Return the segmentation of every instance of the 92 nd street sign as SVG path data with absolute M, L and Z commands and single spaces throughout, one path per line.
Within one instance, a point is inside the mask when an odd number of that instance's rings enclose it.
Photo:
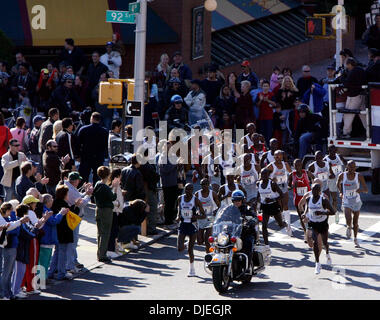
M 111 10 L 107 10 L 106 13 L 106 22 L 111 23 L 118 23 L 135 24 L 136 22 L 136 16 L 130 12 L 128 11 L 121 11 Z

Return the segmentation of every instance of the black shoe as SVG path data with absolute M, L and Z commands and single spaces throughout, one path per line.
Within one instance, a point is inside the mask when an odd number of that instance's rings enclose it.
M 157 235 L 160 233 L 156 230 L 151 230 L 153 231 L 150 231 L 146 234 L 149 235 Z
M 103 258 L 98 260 L 99 262 L 108 263 L 112 263 L 112 260 L 111 259 L 107 257 L 108 258 Z

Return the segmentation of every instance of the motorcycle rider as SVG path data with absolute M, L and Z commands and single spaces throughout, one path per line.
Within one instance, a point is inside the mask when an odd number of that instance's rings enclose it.
M 255 212 L 251 208 L 247 206 L 245 202 L 246 198 L 244 193 L 240 190 L 236 190 L 232 192 L 231 201 L 232 199 L 232 205 L 238 208 L 240 212 L 243 219 L 243 226 L 241 235 L 241 239 L 243 243 L 242 252 L 247 254 L 249 261 L 253 260 L 252 259 L 253 245 L 258 239 L 257 233 L 255 227 L 258 222 L 257 216 Z M 254 217 L 252 219 L 248 220 L 244 218 L 248 216 Z
M 188 112 L 187 108 L 183 106 L 183 100 L 181 96 L 179 95 L 174 95 L 171 99 L 171 106 L 167 111 L 165 115 L 165 119 L 168 123 L 168 131 L 170 131 L 174 128 L 184 128 L 185 125 L 188 124 Z

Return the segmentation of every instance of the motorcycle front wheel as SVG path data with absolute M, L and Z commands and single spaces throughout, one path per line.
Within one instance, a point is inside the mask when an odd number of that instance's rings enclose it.
M 213 283 L 216 290 L 220 293 L 225 293 L 228 289 L 230 281 L 230 278 L 228 274 L 227 275 L 228 270 L 228 266 L 222 265 L 224 266 L 217 266 L 212 268 L 212 273 Z

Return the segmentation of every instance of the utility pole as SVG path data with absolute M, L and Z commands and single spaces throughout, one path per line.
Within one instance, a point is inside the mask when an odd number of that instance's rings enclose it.
M 344 5 L 344 0 L 338 0 L 338 6 L 343 6 L 338 9 L 337 8 L 337 13 L 335 21 L 336 21 L 336 69 L 337 69 L 341 66 L 342 62 L 341 60 L 340 53 L 342 49 L 343 26 L 345 26 L 346 22 L 345 20 L 346 18 L 344 14 L 344 9 L 342 8 Z
M 134 79 L 135 79 L 134 100 L 141 102 L 141 117 L 133 117 L 133 128 L 132 130 L 133 134 L 134 152 L 136 152 L 138 147 L 142 143 L 136 141 L 137 132 L 143 129 L 144 125 L 144 91 L 145 71 L 146 49 L 146 33 L 147 11 L 147 0 L 139 0 L 140 6 L 140 14 L 136 14 L 136 21 L 135 54 Z

